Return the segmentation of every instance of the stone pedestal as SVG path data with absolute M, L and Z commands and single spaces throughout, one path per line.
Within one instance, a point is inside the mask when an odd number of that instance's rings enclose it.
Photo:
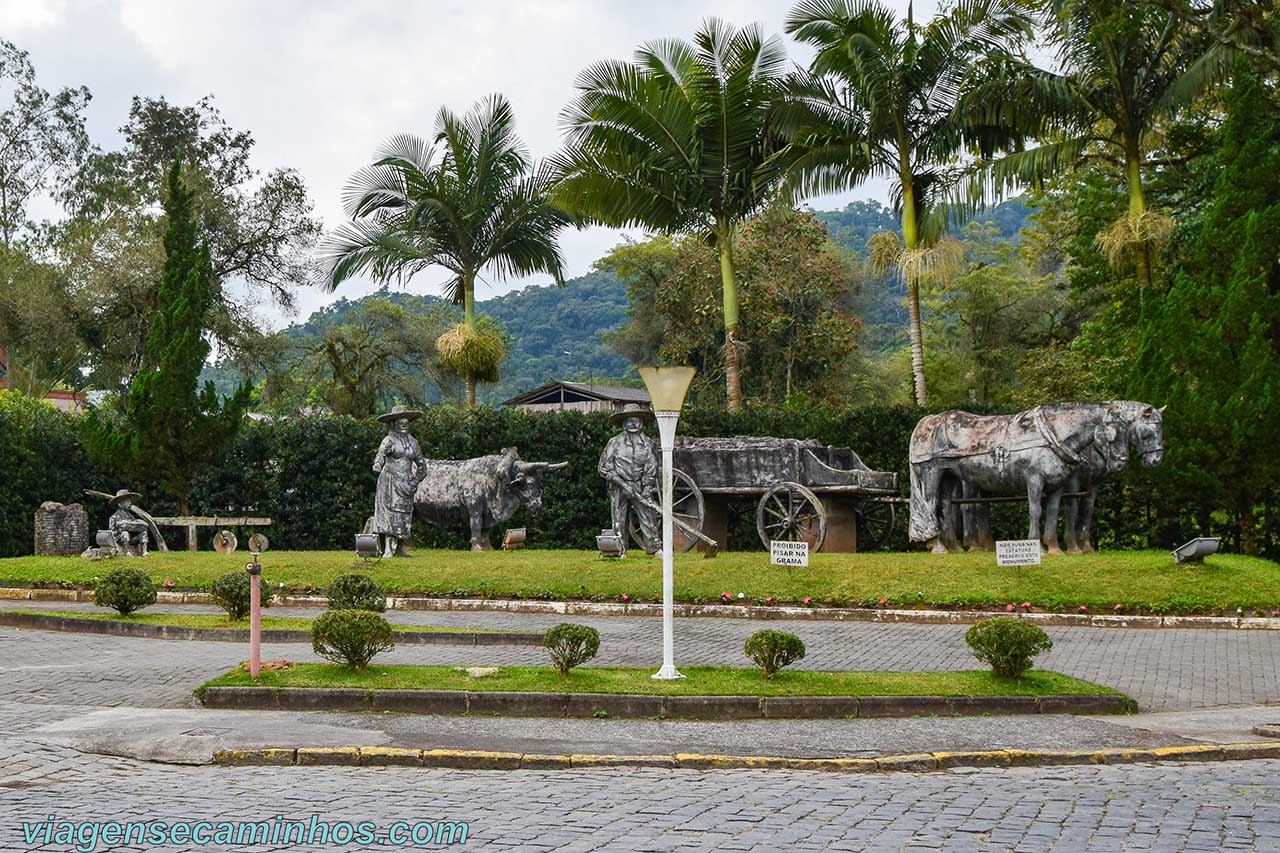
M 63 556 L 73 556 L 81 554 L 89 545 L 89 526 L 87 513 L 80 503 L 67 505 L 50 501 L 42 504 L 35 514 L 34 525 L 34 551 L 36 555 Z
M 847 498 L 837 495 L 821 495 L 822 502 L 827 515 L 826 522 L 826 534 L 820 551 L 827 552 L 853 553 L 857 551 L 857 514 L 853 503 Z

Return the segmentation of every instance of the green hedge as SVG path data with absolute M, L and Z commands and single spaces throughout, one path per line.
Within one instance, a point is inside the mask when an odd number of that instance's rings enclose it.
M 34 514 L 42 502 L 83 503 L 90 514 L 90 531 L 96 530 L 95 524 L 105 525 L 105 517 L 95 520 L 95 509 L 103 508 L 101 502 L 86 499 L 82 490 L 88 486 L 105 491 L 109 484 L 88 461 L 79 440 L 78 419 L 19 392 L 0 391 L 0 556 L 31 554 L 34 546 Z
M 203 513 L 268 515 L 274 519 L 268 534 L 274 549 L 347 549 L 371 512 L 376 476 L 370 466 L 385 429 L 377 422 L 340 417 L 247 421 L 223 460 L 202 473 L 192 493 L 193 510 Z M 545 476 L 543 510 L 534 516 L 522 510 L 505 525 L 529 527 L 528 548 L 592 548 L 594 534 L 609 523 L 606 487 L 596 473 L 599 451 L 616 430 L 602 413 L 565 412 L 533 414 L 515 410 L 434 406 L 412 428 L 429 458 L 466 458 L 517 446 L 526 461 L 569 461 L 569 469 Z M 103 501 L 83 499 L 83 488 L 113 491 L 125 485 L 141 487 L 144 507 L 156 514 L 172 514 L 175 501 L 152 486 L 126 482 L 119 473 L 90 466 L 79 442 L 75 418 L 16 393 L 0 393 L 0 556 L 31 554 L 33 514 L 42 501 L 86 502 L 92 530 L 105 525 L 107 513 Z M 907 493 L 908 442 L 921 411 L 913 407 L 868 406 L 835 410 L 817 407 L 798 411 L 749 408 L 738 414 L 695 408 L 681 416 L 680 433 L 693 436 L 767 435 L 806 438 L 853 448 L 872 469 L 897 472 L 903 496 Z M 1124 477 L 1108 485 L 1099 504 L 1098 527 L 1102 547 L 1165 547 L 1202 533 L 1224 534 L 1233 543 L 1226 517 L 1194 496 L 1176 493 L 1160 480 L 1160 471 L 1146 471 L 1133 464 Z M 754 529 L 754 503 L 745 501 L 732 513 L 731 548 L 760 548 Z M 419 546 L 465 548 L 468 534 L 460 525 L 448 531 L 419 522 L 413 528 Z M 1026 509 L 1020 504 L 996 505 L 993 523 L 1000 538 L 1022 538 L 1026 531 Z M 1273 500 L 1264 517 L 1261 541 L 1264 555 L 1280 556 L 1275 527 L 1279 517 Z M 904 505 L 891 548 L 906 549 Z M 201 529 L 201 548 L 209 548 L 214 529 Z M 1205 529 L 1205 518 L 1223 527 Z

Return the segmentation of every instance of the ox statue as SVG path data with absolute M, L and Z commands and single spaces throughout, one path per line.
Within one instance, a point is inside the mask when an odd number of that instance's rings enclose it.
M 985 508 L 972 508 L 978 494 L 997 495 L 1026 494 L 1030 512 L 1029 538 L 1039 540 L 1050 553 L 1060 553 L 1057 530 L 1060 505 L 1065 495 L 1085 490 L 1082 511 L 1069 502 L 1067 516 L 1067 539 L 1070 550 L 1081 550 L 1081 539 L 1088 540 L 1093 504 L 1100 482 L 1126 467 L 1131 446 L 1135 447 L 1145 468 L 1160 464 L 1163 457 L 1162 409 L 1135 401 L 1113 401 L 1102 403 L 1068 403 L 1047 405 L 1013 415 L 984 417 L 956 411 L 925 416 L 913 431 L 910 449 L 911 477 L 910 539 L 931 542 L 935 554 L 960 548 L 957 532 L 963 514 L 966 543 L 978 547 L 991 546 Z
M 424 475 L 417 487 L 414 500 L 416 514 L 423 520 L 439 524 L 451 524 L 462 520 L 469 524 L 472 551 L 491 550 L 490 530 L 510 518 L 522 504 L 532 512 L 537 512 L 542 505 L 542 473 L 564 469 L 569 463 L 526 462 L 520 459 L 516 448 L 507 448 L 497 454 L 464 460 L 426 460 Z

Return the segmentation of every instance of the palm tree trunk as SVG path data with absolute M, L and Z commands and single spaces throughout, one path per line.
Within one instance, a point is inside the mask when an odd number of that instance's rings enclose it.
M 469 334 L 475 331 L 476 325 L 474 297 L 474 274 L 468 273 L 462 276 L 464 311 L 464 321 Z M 468 408 L 476 407 L 476 380 L 474 372 L 469 370 L 466 375 L 466 401 Z
M 908 264 L 906 271 L 909 315 L 909 334 L 911 353 L 911 361 L 916 403 L 923 408 L 927 405 L 927 393 L 924 369 L 924 358 L 918 276 L 916 272 L 917 264 Z M 909 255 L 916 250 L 919 244 L 919 235 L 910 174 L 902 176 L 903 213 L 902 222 L 905 253 Z
M 740 380 L 740 367 L 738 343 L 739 307 L 732 251 L 734 229 L 730 226 L 723 226 L 718 231 L 717 239 L 719 246 L 722 284 L 725 337 L 724 359 L 726 376 L 726 386 L 728 410 L 735 413 L 741 409 L 742 395 Z
M 1141 180 L 1141 158 L 1135 146 L 1131 146 L 1126 156 L 1127 179 L 1129 199 L 1129 214 L 1131 227 L 1139 225 L 1145 210 L 1145 198 Z M 1140 302 L 1144 300 L 1145 290 L 1151 282 L 1151 261 L 1149 244 L 1144 239 L 1134 247 Z

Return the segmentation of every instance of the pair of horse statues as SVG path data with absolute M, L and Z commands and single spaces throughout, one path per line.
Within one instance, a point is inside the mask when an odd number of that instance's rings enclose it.
M 1030 510 L 1029 539 L 1038 540 L 1049 553 L 1063 553 L 1057 536 L 1060 512 L 1065 514 L 1065 540 L 1068 552 L 1092 552 L 1093 510 L 1101 484 L 1124 469 L 1133 451 L 1144 467 L 1155 467 L 1163 461 L 1163 408 L 1135 401 L 1113 401 L 1098 403 L 1055 403 L 1011 415 L 979 416 L 958 410 L 926 416 L 913 430 L 910 447 L 910 539 L 930 543 L 933 552 L 994 548 L 985 498 L 1026 494 Z

